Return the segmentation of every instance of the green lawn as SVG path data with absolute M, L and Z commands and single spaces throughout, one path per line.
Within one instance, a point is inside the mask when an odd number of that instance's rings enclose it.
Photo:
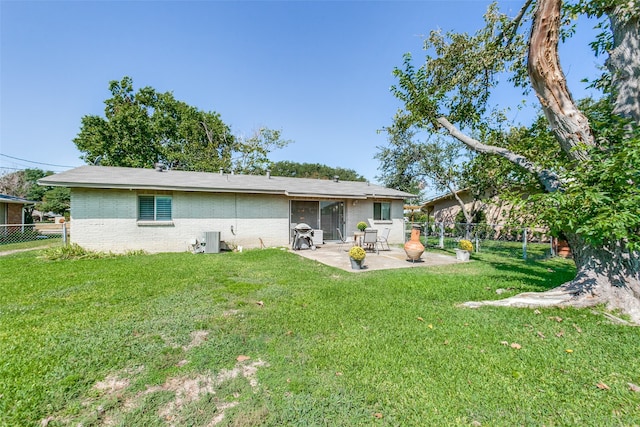
M 631 389 L 640 383 L 640 328 L 615 325 L 589 310 L 483 308 L 474 310 L 457 307 L 463 301 L 502 298 L 519 292 L 549 289 L 572 277 L 573 267 L 567 260 L 527 261 L 482 253 L 473 255 L 474 262 L 444 267 L 352 273 L 336 270 L 279 249 L 209 255 L 177 254 L 143 255 L 59 261 L 46 261 L 38 250 L 0 257 L 0 426 L 37 425 L 207 426 L 215 420 L 222 426 L 287 425 L 326 426 L 523 425 L 640 425 L 640 393 Z
M 3 252 L 39 248 L 44 248 L 54 246 L 59 246 L 63 245 L 61 237 L 51 237 L 51 238 L 12 243 L 4 243 L 0 244 L 0 253 Z

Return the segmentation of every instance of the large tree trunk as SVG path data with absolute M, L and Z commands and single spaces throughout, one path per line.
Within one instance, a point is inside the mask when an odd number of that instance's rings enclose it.
M 561 70 L 557 49 L 561 6 L 561 0 L 539 0 L 536 7 L 529 48 L 529 76 L 551 126 L 560 144 L 569 157 L 577 162 L 589 161 L 588 153 L 580 148 L 581 143 L 592 147 L 595 142 L 587 119 L 577 108 L 567 88 L 565 77 Z M 579 235 L 566 233 L 572 250 L 578 271 L 575 279 L 564 285 L 564 289 L 571 292 L 573 305 L 606 303 L 610 308 L 620 309 L 631 316 L 635 322 L 640 322 L 640 289 L 638 252 L 632 253 L 622 241 L 599 247 L 589 246 Z M 638 107 L 640 88 L 638 84 L 638 19 L 618 16 L 623 11 L 617 7 L 609 12 L 616 48 L 609 60 L 617 99 L 615 109 L 628 117 L 638 117 L 634 112 Z
M 611 27 L 613 34 L 613 48 L 609 53 L 607 64 L 612 76 L 612 83 L 614 90 L 615 101 L 614 113 L 624 117 L 632 119 L 635 123 L 640 123 L 640 19 L 637 13 L 630 15 L 624 12 L 621 5 L 617 5 L 609 14 Z
M 470 307 L 484 305 L 537 307 L 542 306 L 567 306 L 582 307 L 603 304 L 610 310 L 619 310 L 629 316 L 634 323 L 640 324 L 640 251 L 631 252 L 623 240 L 597 247 L 587 244 L 579 234 L 566 233 L 578 272 L 573 280 L 553 290 L 541 293 L 525 293 L 504 300 L 465 303 Z M 578 109 L 569 93 L 564 75 L 561 71 L 557 49 L 561 4 L 561 0 L 538 0 L 531 32 L 528 69 L 532 85 L 541 103 L 544 112 L 560 145 L 570 158 L 577 162 L 589 161 L 589 157 L 582 145 L 593 146 L 595 142 L 587 119 Z M 609 12 L 614 38 L 614 49 L 607 64 L 611 70 L 615 101 L 614 110 L 617 114 L 630 119 L 637 125 L 640 121 L 640 35 L 637 12 L 628 16 L 619 6 Z M 467 145 L 504 156 L 514 163 L 527 166 L 526 162 L 517 163 L 513 153 L 504 153 L 493 147 L 486 147 L 474 140 L 464 141 Z M 446 121 L 439 121 L 455 136 L 457 130 Z M 529 170 L 537 173 L 542 182 L 544 177 L 534 166 Z M 558 187 L 544 184 L 547 191 L 555 191 Z
M 593 146 L 595 141 L 587 119 L 577 107 L 567 87 L 565 76 L 561 68 L 558 53 L 558 45 L 562 0 L 539 0 L 537 4 L 530 36 L 528 59 L 528 71 L 530 80 L 540 102 L 544 113 L 560 145 L 569 158 L 579 161 L 588 160 L 588 154 L 581 146 Z
M 567 235 L 577 269 L 577 275 L 573 280 L 549 291 L 537 293 L 522 293 L 506 299 L 463 303 L 465 307 L 476 308 L 482 306 L 538 307 L 557 307 L 568 306 L 581 308 L 603 305 L 609 310 L 622 312 L 630 317 L 632 323 L 640 324 L 640 253 L 629 251 L 622 242 L 617 242 L 611 245 L 597 248 L 586 244 L 578 235 Z
M 561 287 L 570 293 L 572 298 L 566 303 L 576 306 L 592 306 L 598 304 L 605 304 L 610 310 L 619 310 L 629 315 L 635 323 L 640 323 L 640 252 L 630 252 L 623 242 L 617 242 L 597 248 L 587 244 L 577 235 L 567 235 L 577 269 L 577 275 L 572 281 L 565 284 Z

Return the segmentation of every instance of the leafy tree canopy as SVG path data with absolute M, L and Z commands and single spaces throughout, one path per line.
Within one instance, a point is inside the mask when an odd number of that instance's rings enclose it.
M 54 187 L 46 192 L 41 202 L 36 204 L 36 208 L 42 212 L 53 212 L 57 214 L 64 215 L 70 208 L 70 189 L 66 187 Z
M 112 96 L 105 101 L 105 117 L 89 115 L 83 117 L 80 131 L 74 141 L 87 163 L 99 165 L 152 168 L 157 162 L 172 168 L 184 170 L 216 172 L 220 170 L 239 173 L 249 173 L 266 168 L 269 162 L 267 155 L 271 150 L 285 146 L 291 141 L 281 140 L 279 131 L 262 128 L 249 138 L 237 138 L 232 135 L 230 129 L 215 112 L 205 112 L 176 99 L 171 92 L 161 93 L 150 87 L 145 87 L 134 92 L 132 78 L 126 76 L 120 81 L 110 81 L 109 88 Z
M 70 189 L 62 187 L 39 186 L 37 182 L 39 179 L 53 174 L 53 171 L 44 171 L 40 169 L 26 169 L 3 175 L 0 179 L 0 193 L 6 194 L 37 202 L 35 208 L 43 212 L 52 212 L 63 215 L 70 207 Z M 31 216 L 31 210 L 27 212 L 29 219 Z
M 338 176 L 340 180 L 349 181 L 367 181 L 364 177 L 358 174 L 355 170 L 338 167 L 331 167 L 326 165 L 315 163 L 300 163 L 289 161 L 279 161 L 272 164 L 270 168 L 272 176 L 281 176 L 303 178 L 332 179 L 334 176 Z
M 390 129 L 409 135 L 423 132 L 455 138 L 477 154 L 476 161 L 465 170 L 469 177 L 478 177 L 479 185 L 501 192 L 514 184 L 537 188 L 539 193 L 529 199 L 530 207 L 547 226 L 568 240 L 577 269 L 576 278 L 549 294 L 561 296 L 562 304 L 578 306 L 601 304 L 623 311 L 640 324 L 640 104 L 640 10 L 638 0 L 599 0 L 595 1 L 526 0 L 515 17 L 509 17 L 492 4 L 485 15 L 485 26 L 472 35 L 434 30 L 425 38 L 425 61 L 416 68 L 411 55 L 405 55 L 403 67 L 393 70 L 398 82 L 391 90 L 403 104 Z M 573 33 L 573 18 L 582 13 L 599 19 L 602 32 L 591 45 L 596 54 L 607 53 L 602 75 L 590 84 L 603 90 L 604 98 L 598 102 L 577 103 L 572 97 L 560 64 L 558 43 Z M 535 92 L 544 116 L 528 127 L 508 127 L 499 108 L 492 104 L 491 93 L 505 79 L 518 87 Z M 524 297 L 533 305 L 541 304 L 535 297 L 521 296 L 506 303 L 521 304 Z M 413 145 L 407 144 L 407 151 L 415 150 Z
M 606 71 L 596 84 L 610 91 L 598 102 L 588 100 L 575 104 L 575 125 L 571 128 L 561 116 L 543 101 L 543 112 L 531 126 L 508 127 L 502 113 L 490 103 L 492 91 L 506 75 L 510 82 L 527 90 L 534 89 L 541 100 L 551 95 L 544 90 L 532 65 L 540 48 L 527 38 L 526 26 L 532 14 L 531 1 L 526 1 L 519 14 L 513 19 L 500 12 L 496 4 L 490 6 L 485 16 L 485 26 L 473 35 L 433 30 L 424 42 L 425 61 L 417 68 L 412 57 L 407 54 L 402 68 L 396 68 L 394 73 L 399 82 L 391 90 L 405 104 L 388 130 L 392 142 L 398 133 L 409 135 L 400 146 L 403 155 L 396 155 L 395 159 L 420 159 L 432 142 L 415 142 L 412 137 L 426 131 L 432 135 L 428 139 L 454 137 L 476 153 L 474 160 L 465 166 L 464 181 L 475 188 L 495 194 L 517 186 L 547 194 L 536 198 L 539 207 L 554 205 L 548 214 L 539 217 L 552 218 L 556 228 L 579 232 L 593 243 L 604 244 L 607 240 L 622 238 L 632 247 L 640 243 L 637 225 L 640 210 L 627 197 L 633 200 L 638 184 L 632 177 L 617 179 L 611 176 L 605 179 L 603 173 L 618 175 L 616 168 L 605 169 L 602 156 L 611 161 L 614 157 L 636 159 L 635 138 L 629 128 L 637 128 L 637 123 L 621 120 L 619 90 L 612 89 L 612 71 Z M 579 13 L 610 18 L 615 11 L 619 20 L 637 22 L 638 10 L 629 9 L 630 2 L 606 0 L 596 2 L 579 1 L 566 4 L 562 14 L 565 27 L 560 28 L 560 37 L 572 35 L 571 18 Z M 592 45 L 598 53 L 615 46 L 608 19 L 598 24 L 604 31 Z M 438 164 L 425 167 L 425 163 L 400 164 L 399 171 L 403 172 L 418 167 L 422 173 L 434 171 L 447 165 L 448 157 L 440 154 Z M 597 218 L 600 225 L 571 211 L 580 203 L 593 207 L 600 206 L 601 212 L 590 211 L 590 218 Z M 623 214 L 613 216 L 603 201 L 616 205 L 617 209 L 630 208 Z M 597 186 L 592 179 L 596 176 L 616 187 Z M 560 92 L 564 103 L 573 102 L 569 94 Z M 568 210 L 557 211 L 560 197 Z M 621 217 L 625 218 L 626 227 L 617 226 Z M 578 199 L 569 203 L 570 193 Z M 582 191 L 568 191 L 572 188 L 582 188 Z
M 37 185 L 38 179 L 54 174 L 50 171 L 44 171 L 40 169 L 26 169 L 6 174 L 0 177 L 0 193 L 23 198 L 34 201 L 42 201 L 44 194 L 52 187 L 44 187 Z

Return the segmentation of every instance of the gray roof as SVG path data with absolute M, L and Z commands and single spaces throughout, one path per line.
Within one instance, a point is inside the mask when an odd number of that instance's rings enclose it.
M 43 178 L 38 181 L 41 185 L 77 188 L 134 189 L 215 192 L 275 194 L 300 197 L 347 198 L 361 199 L 370 198 L 383 198 L 400 199 L 416 197 L 412 194 L 365 182 L 328 180 L 255 175 L 241 175 L 170 170 L 159 171 L 152 169 L 96 166 L 83 166 Z
M 0 203 L 5 203 L 24 204 L 35 204 L 36 202 L 15 196 L 0 194 Z

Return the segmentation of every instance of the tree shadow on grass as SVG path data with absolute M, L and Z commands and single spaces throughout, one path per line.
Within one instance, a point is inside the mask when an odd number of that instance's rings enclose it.
M 521 279 L 522 285 L 514 288 L 515 291 L 538 292 L 543 292 L 557 287 L 573 279 L 576 273 L 576 269 L 574 265 L 565 261 L 549 259 L 550 260 L 507 260 L 503 261 L 476 257 L 477 260 L 489 265 L 499 273 L 486 276 L 491 280 L 494 280 L 499 283 L 507 280 L 514 281 Z

